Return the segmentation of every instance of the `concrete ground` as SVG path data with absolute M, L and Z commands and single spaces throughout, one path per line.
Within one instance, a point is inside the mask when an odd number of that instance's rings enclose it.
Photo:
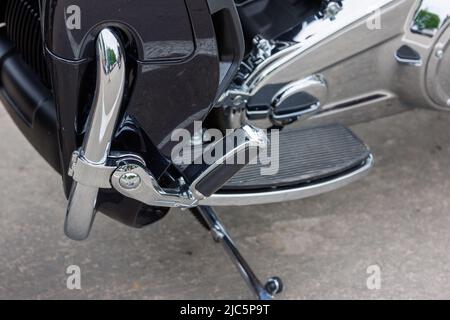
M 286 289 L 280 299 L 416 299 L 423 298 L 450 299 L 450 114 L 423 110 L 410 112 L 355 127 L 355 132 L 371 146 L 377 162 L 371 176 L 338 191 L 297 202 L 242 208 L 223 208 L 218 211 L 245 255 L 261 277 L 277 275 L 284 279 Z M 0 149 L 2 153 L 0 166 L 0 299 L 219 299 L 252 298 L 247 289 L 222 251 L 188 213 L 175 210 L 163 221 L 143 230 L 132 230 L 101 215 L 97 217 L 90 240 L 78 244 L 65 238 L 62 229 L 66 203 L 62 191 L 60 177 L 52 171 L 29 145 L 12 123 L 4 110 L 0 108 Z M 81 289 L 72 291 L 66 288 L 66 268 L 71 265 L 81 266 Z M 381 289 L 372 291 L 367 288 L 367 268 L 374 265 L 381 267 Z

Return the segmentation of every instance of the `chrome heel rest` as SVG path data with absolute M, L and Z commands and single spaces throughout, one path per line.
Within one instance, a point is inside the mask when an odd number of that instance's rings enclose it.
M 100 178 L 105 168 L 109 154 L 112 137 L 117 122 L 122 101 L 125 83 L 125 56 L 120 41 L 111 29 L 107 28 L 101 31 L 97 39 L 97 82 L 95 98 L 86 126 L 87 130 L 82 148 L 74 155 L 70 173 L 74 179 L 69 201 L 65 225 L 65 231 L 67 236 L 75 240 L 82 240 L 88 237 L 95 215 L 95 207 L 99 188 L 106 188 L 110 185 Z
M 225 123 L 232 123 L 237 121 L 237 126 L 246 123 L 261 128 L 282 127 L 286 126 L 298 121 L 304 121 L 317 114 L 322 110 L 322 106 L 327 103 L 328 89 L 328 85 L 324 77 L 319 74 L 315 74 L 300 80 L 295 81 L 285 84 L 278 84 L 263 89 L 256 95 L 252 96 L 238 90 L 225 93 L 220 102 L 226 110 L 231 108 L 241 114 L 238 120 L 231 121 L 229 118 Z M 236 118 L 235 112 L 226 112 L 228 118 L 232 117 Z

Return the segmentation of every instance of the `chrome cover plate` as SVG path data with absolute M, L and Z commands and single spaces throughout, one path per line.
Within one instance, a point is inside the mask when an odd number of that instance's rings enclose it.
M 320 98 L 321 106 L 320 112 L 304 121 L 296 122 L 291 126 L 310 126 L 328 124 L 336 121 L 348 125 L 366 121 L 408 110 L 412 107 L 422 107 L 426 106 L 450 110 L 447 104 L 432 98 L 424 85 L 425 81 L 428 61 L 434 57 L 434 45 L 449 24 L 450 6 L 449 1 L 433 0 L 345 0 L 341 11 L 336 14 L 334 20 L 318 16 L 312 17 L 299 28 L 280 39 L 265 39 L 266 43 L 263 58 L 257 63 L 251 65 L 244 61 L 242 68 L 246 72 L 237 77 L 237 81 L 222 96 L 217 105 L 218 109 L 223 109 L 223 123 L 228 126 L 240 126 L 244 122 L 267 127 L 267 123 L 255 122 L 246 117 L 245 106 L 272 86 L 284 87 L 318 74 L 322 76 L 327 85 L 327 92 Z M 420 54 L 422 63 L 396 60 L 396 51 L 404 45 L 408 45 Z M 253 56 L 262 50 L 257 50 L 262 39 L 256 39 Z M 450 67 L 442 60 L 440 70 Z

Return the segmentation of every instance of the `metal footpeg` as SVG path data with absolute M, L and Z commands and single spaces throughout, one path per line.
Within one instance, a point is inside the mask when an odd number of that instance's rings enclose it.
M 65 232 L 68 237 L 75 240 L 82 240 L 88 237 L 95 215 L 95 209 L 99 188 L 108 188 L 108 182 L 100 177 L 107 177 L 104 172 L 109 170 L 106 165 L 110 151 L 111 141 L 118 117 L 122 101 L 125 82 L 125 62 L 124 53 L 120 41 L 111 29 L 107 28 L 100 32 L 97 41 L 97 83 L 94 104 L 90 113 L 86 127 L 88 128 L 82 148 L 74 156 L 69 174 L 75 178 L 70 195 L 65 224 Z

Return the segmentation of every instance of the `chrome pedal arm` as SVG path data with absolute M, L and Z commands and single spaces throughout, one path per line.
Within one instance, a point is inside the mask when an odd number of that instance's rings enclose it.
M 97 82 L 95 99 L 86 126 L 87 130 L 82 148 L 79 151 L 79 158 L 85 160 L 79 163 L 89 164 L 94 167 L 105 168 L 109 154 L 111 142 L 122 102 L 125 83 L 125 57 L 120 41 L 111 29 L 107 28 L 101 31 L 97 39 Z M 95 177 L 89 181 L 77 178 L 80 170 L 74 170 L 73 162 L 71 172 L 76 177 L 71 190 L 65 223 L 65 232 L 68 237 L 75 240 L 82 240 L 88 237 L 95 215 L 95 209 L 99 188 L 105 188 L 105 181 Z
M 137 164 L 124 163 L 124 164 L 117 168 L 111 177 L 111 184 L 114 189 L 125 196 L 153 206 L 168 207 L 190 208 L 197 205 L 198 200 L 182 180 L 179 187 L 175 189 L 165 189 L 161 188 L 154 176 L 144 166 Z

